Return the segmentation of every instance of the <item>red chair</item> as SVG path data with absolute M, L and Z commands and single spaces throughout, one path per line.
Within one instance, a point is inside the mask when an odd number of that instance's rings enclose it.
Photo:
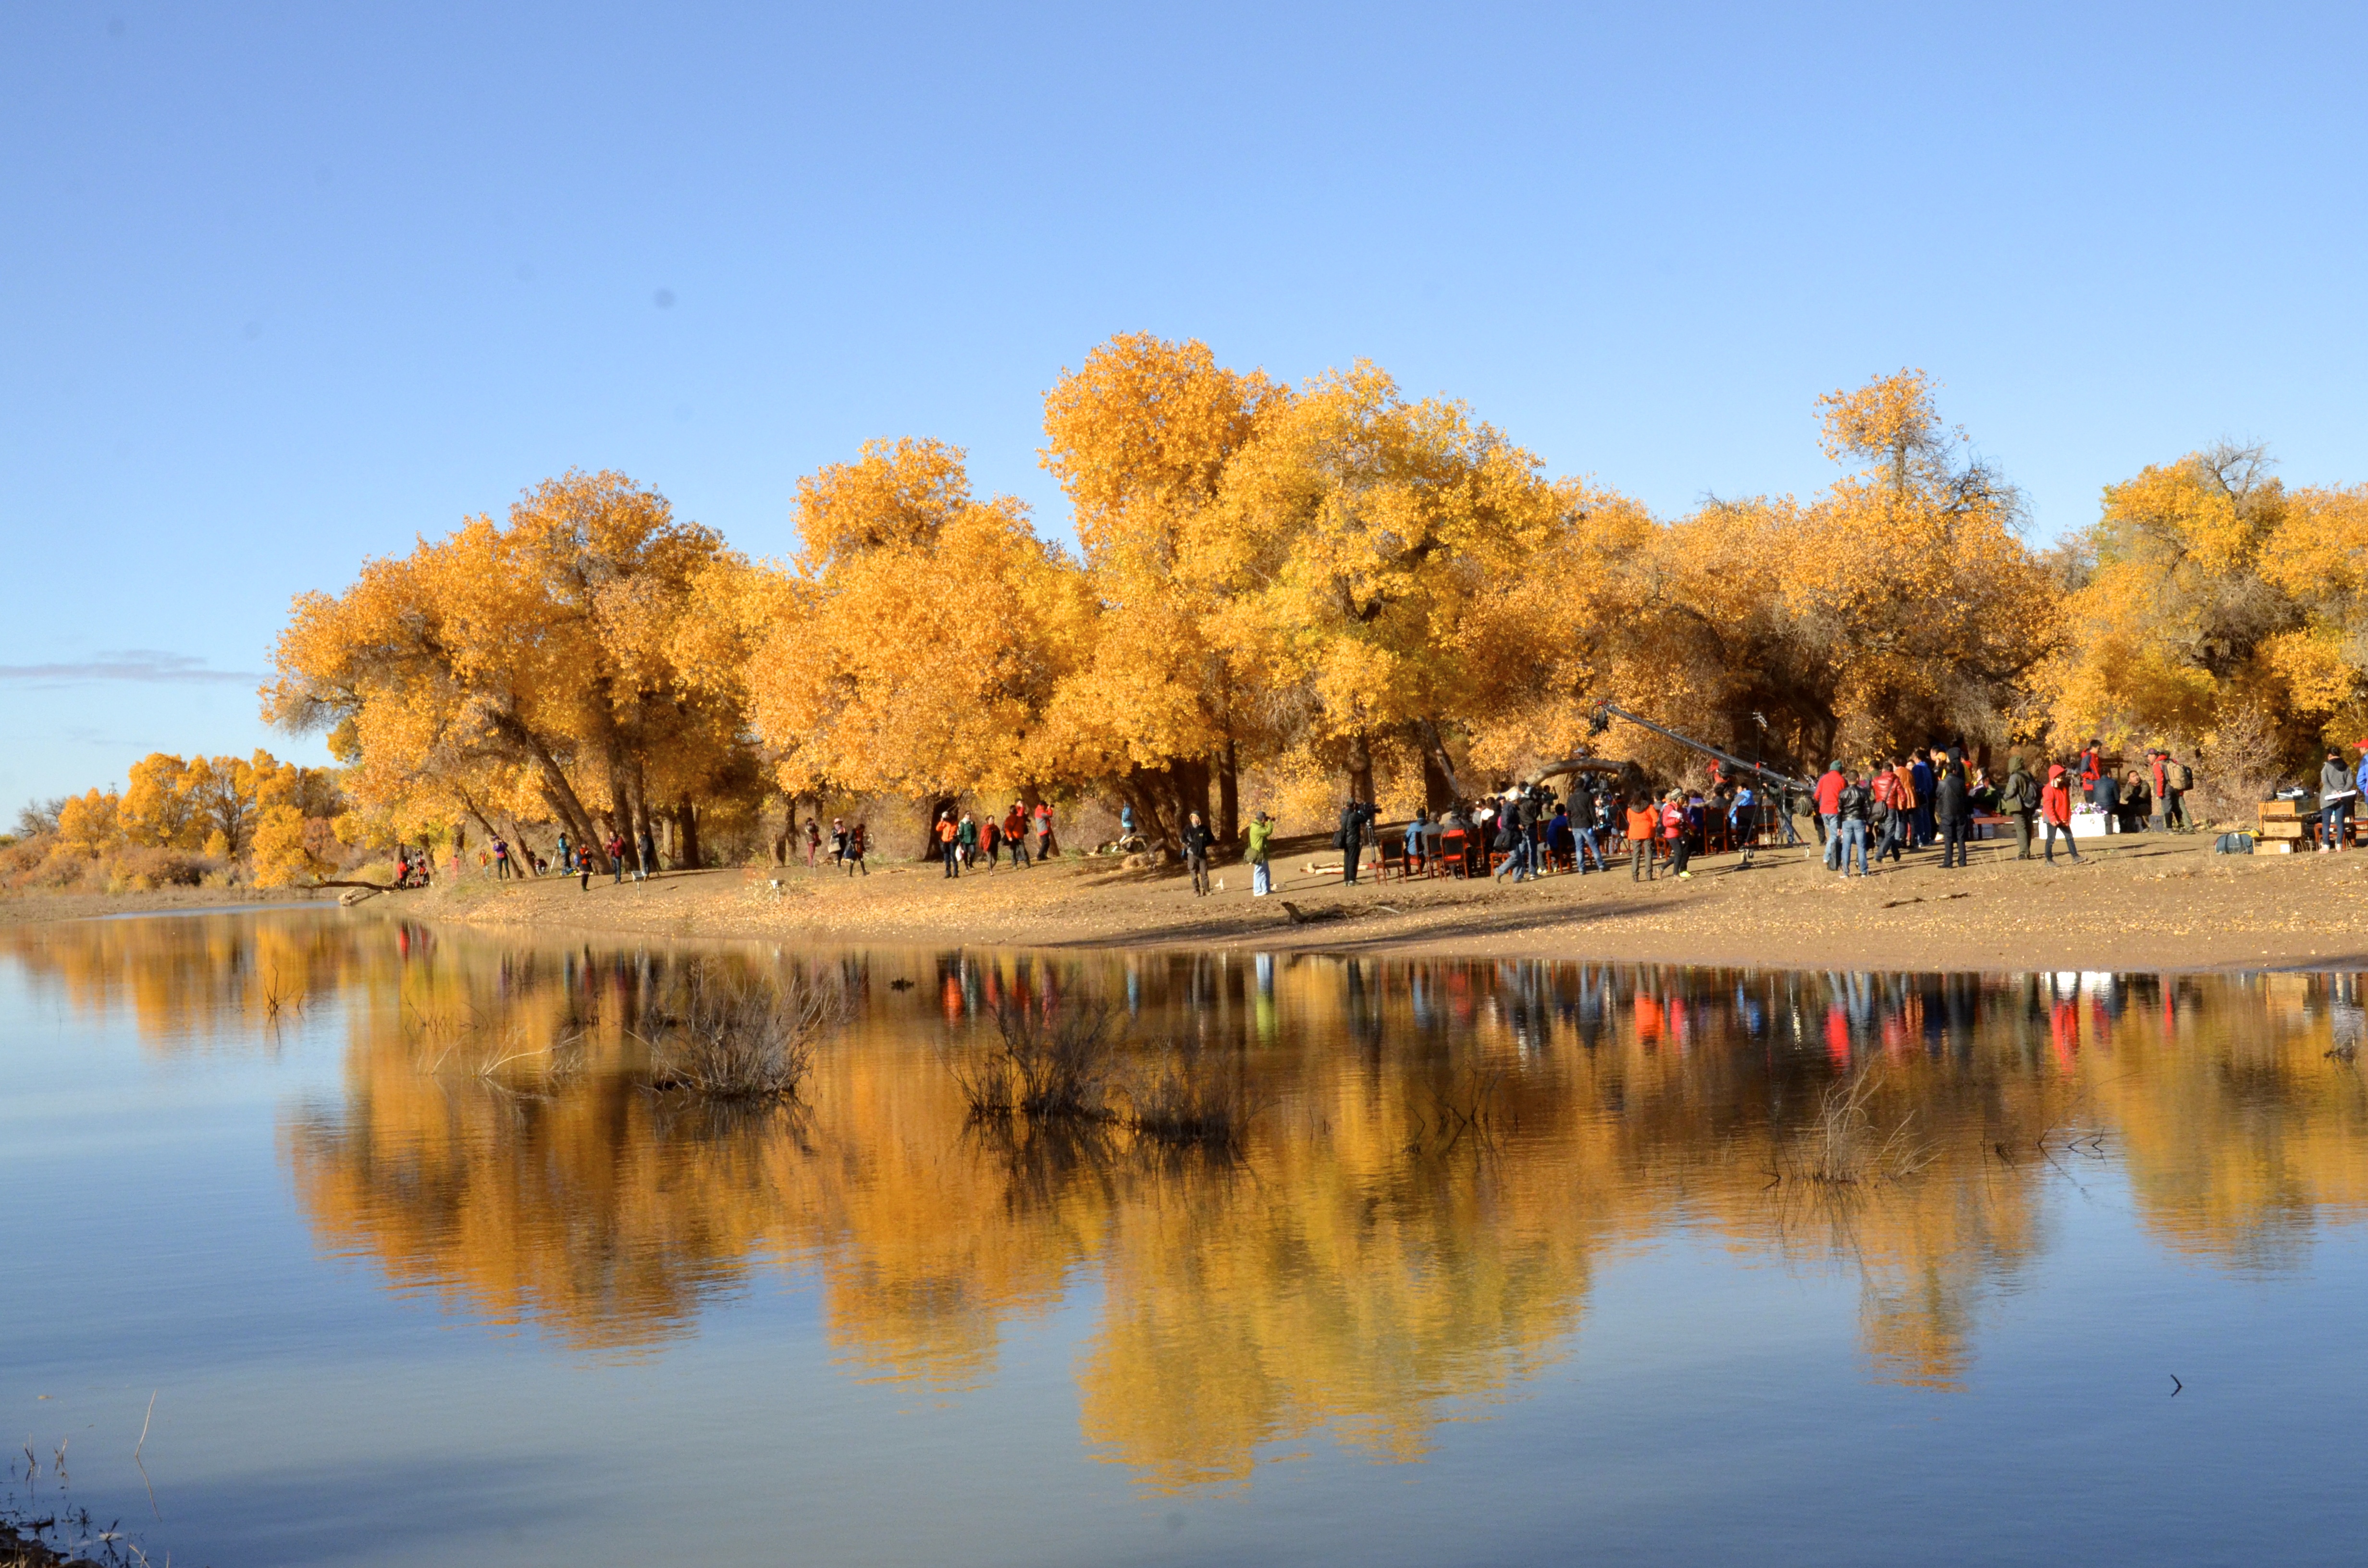
M 1447 830 L 1440 837 L 1439 858 L 1440 872 L 1462 878 L 1469 875 L 1467 835 L 1462 828 Z

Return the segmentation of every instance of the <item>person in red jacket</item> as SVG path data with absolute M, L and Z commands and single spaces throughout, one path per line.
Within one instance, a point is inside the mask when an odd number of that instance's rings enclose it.
M 1668 848 L 1671 869 L 1679 880 L 1691 880 L 1691 873 L 1687 869 L 1689 858 L 1689 812 L 1683 791 L 1672 790 L 1667 796 L 1661 810 L 1661 831 Z
M 2049 863 L 2054 864 L 2055 839 L 2060 832 L 2066 842 L 2073 862 L 2081 861 L 2070 827 L 2071 798 L 2065 781 L 2066 768 L 2060 765 L 2050 765 L 2048 781 L 2041 795 L 2041 811 L 2045 831 L 2045 857 Z
M 1825 859 L 1828 868 L 1837 866 L 1841 850 L 1839 823 L 1841 795 L 1848 783 L 1838 760 L 1816 781 L 1815 793 L 1822 836 L 1826 845 Z
M 2085 794 L 2091 790 L 2096 781 L 2105 772 L 2100 738 L 2092 738 L 2088 746 L 2078 756 L 2080 770 L 2078 777 L 2081 790 Z

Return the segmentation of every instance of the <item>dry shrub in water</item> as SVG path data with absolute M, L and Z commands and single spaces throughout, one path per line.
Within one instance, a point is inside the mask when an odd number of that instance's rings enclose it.
M 1247 1096 L 1239 1072 L 1232 1066 L 1211 1062 L 1197 1042 L 1188 1042 L 1168 1051 L 1131 1091 L 1129 1126 L 1138 1137 L 1167 1143 L 1197 1145 L 1212 1149 L 1236 1149 L 1242 1142 L 1249 1114 Z
M 1034 1119 L 1108 1119 L 1111 1114 L 1106 1104 L 1115 1045 L 1110 1011 L 1105 1005 L 1058 1013 L 1008 1003 L 996 1008 L 997 1038 L 978 1061 L 953 1069 L 973 1119 L 994 1119 L 1019 1115 Z
M 651 1043 L 656 1057 L 653 1088 L 685 1091 L 712 1099 L 746 1101 L 793 1099 L 811 1068 L 815 1040 L 846 1016 L 848 1002 L 838 976 L 791 968 L 775 975 L 751 974 L 710 960 L 693 960 L 684 965 L 671 1013 Z
M 1779 1177 L 1830 1185 L 1868 1184 L 1903 1178 L 1921 1169 L 1931 1158 L 1930 1149 L 1909 1137 L 1912 1112 L 1878 1137 L 1869 1107 L 1881 1080 L 1878 1067 L 1869 1064 L 1827 1088 L 1816 1120 L 1804 1140 L 1794 1148 L 1788 1168 L 1781 1169 Z

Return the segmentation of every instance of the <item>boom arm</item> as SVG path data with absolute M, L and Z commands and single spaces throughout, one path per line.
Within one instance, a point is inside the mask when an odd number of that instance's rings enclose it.
M 1714 757 L 1734 768 L 1788 788 L 1806 788 L 1805 784 L 1760 763 L 1749 762 L 1617 707 L 1600 699 L 1595 705 L 1596 713 L 1602 721 L 1596 728 L 1607 727 L 1609 717 L 1615 717 L 1644 727 L 1690 748 Z M 1574 759 L 1544 766 L 1528 776 L 1526 782 L 1536 783 L 1554 774 L 1603 768 L 1603 764 L 1584 759 Z

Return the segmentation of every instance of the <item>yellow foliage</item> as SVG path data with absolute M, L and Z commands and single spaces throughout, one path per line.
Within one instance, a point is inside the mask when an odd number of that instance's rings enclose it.
M 2368 486 L 2289 491 L 2270 475 L 2261 449 L 2221 447 L 2155 467 L 2106 490 L 2100 520 L 2076 545 L 2094 564 L 2066 601 L 2067 645 L 2036 680 L 2058 731 L 2123 744 L 2175 740 L 2192 745 L 2214 734 L 2232 711 L 2259 710 L 2278 734 L 2287 767 L 2296 767 L 2324 740 L 2350 740 L 2367 720 L 2368 663 Z
M 822 568 L 820 578 L 793 577 L 761 567 L 735 591 L 777 611 L 755 636 L 746 675 L 751 725 L 774 759 L 781 789 L 805 793 L 828 789 L 928 794 L 1011 785 L 1042 776 L 1040 718 L 1054 684 L 1074 662 L 1087 608 L 1076 567 L 1034 535 L 1016 500 L 971 501 L 958 455 L 918 442 L 869 448 L 862 462 L 830 471 L 801 496 L 815 496 L 831 530 L 827 550 L 809 542 L 801 562 Z M 893 472 L 903 462 L 918 465 L 928 482 L 928 506 Z
M 2108 488 L 2097 526 L 2043 560 L 2022 540 L 2020 497 L 1941 417 L 1931 380 L 1910 369 L 1818 398 L 1823 449 L 1851 467 L 1819 494 L 1715 500 L 1670 520 L 1588 479 L 1549 480 L 1533 456 L 1452 399 L 1412 399 L 1368 362 L 1291 386 L 1220 365 L 1206 345 L 1133 333 L 1099 346 L 1046 393 L 1043 461 L 1072 505 L 1079 560 L 1040 539 L 1018 501 L 974 498 L 961 450 L 925 437 L 878 441 L 797 483 L 798 551 L 787 563 L 750 562 L 620 474 L 571 472 L 398 560 L 370 561 L 345 593 L 298 599 L 266 708 L 279 722 L 325 728 L 364 821 L 346 831 L 381 839 L 504 816 L 558 823 L 584 841 L 666 811 L 747 813 L 768 782 L 789 793 L 1116 790 L 1165 831 L 1216 789 L 1222 827 L 1249 771 L 1302 807 L 1339 790 L 1434 801 L 1596 745 L 1588 718 L 1604 697 L 1730 749 L 1804 766 L 1941 741 L 2195 739 L 2222 731 L 2230 711 L 2264 712 L 2299 739 L 2368 722 L 2368 489 L 2284 490 L 2255 450 L 2198 452 Z M 261 767 L 154 757 L 126 792 L 124 831 L 159 844 L 222 831 L 235 847 L 276 799 Z M 1623 728 L 1606 743 L 1662 771 L 1691 761 L 1660 739 Z
M 74 852 L 91 857 L 99 856 L 123 841 L 119 797 L 112 791 L 103 793 L 95 787 L 80 797 L 69 797 L 60 805 L 58 835 L 62 844 Z
M 666 499 L 619 474 L 571 472 L 529 491 L 500 526 L 482 515 L 402 559 L 370 561 L 343 596 L 301 595 L 274 656 L 279 676 L 266 692 L 266 716 L 294 728 L 333 728 L 354 796 L 397 834 L 415 834 L 470 816 L 511 811 L 559 821 L 586 845 L 606 840 L 592 813 L 605 812 L 613 830 L 754 778 L 734 696 L 676 665 L 694 587 L 731 555 L 712 531 L 674 519 Z
M 292 885 L 327 875 L 331 864 L 310 850 L 306 835 L 307 819 L 298 806 L 282 803 L 264 807 L 257 821 L 253 844 L 253 879 L 257 886 L 271 887 Z

